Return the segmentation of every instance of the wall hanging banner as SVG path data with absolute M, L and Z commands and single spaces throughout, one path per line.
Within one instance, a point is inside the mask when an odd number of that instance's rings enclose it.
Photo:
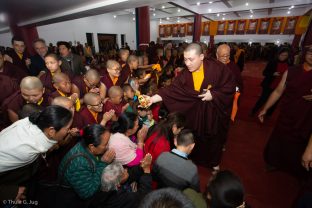
M 248 29 L 246 33 L 249 34 L 256 34 L 257 31 L 258 19 L 254 19 L 256 20 L 249 20 L 249 22 Z
M 298 21 L 298 17 L 288 17 L 286 21 L 286 24 L 283 34 L 294 34 L 297 21 Z
M 236 34 L 245 34 L 245 32 L 246 20 L 239 20 L 238 23 L 237 27 Z
M 210 28 L 210 22 L 204 22 L 203 24 L 202 35 L 204 36 L 208 36 L 209 34 L 209 28 L 210 30 L 209 26 Z
M 270 18 L 264 18 L 260 20 L 260 27 L 258 33 L 261 34 L 267 34 L 268 32 L 269 27 L 270 23 Z
M 271 28 L 271 32 L 269 33 L 274 34 L 280 34 L 281 32 L 282 25 L 284 18 L 282 17 L 276 17 L 274 18 L 273 19 L 272 26 Z
M 166 25 L 165 28 L 165 36 L 168 37 L 172 35 L 172 25 Z
M 232 21 L 227 21 L 227 30 L 226 34 L 234 34 L 235 30 L 235 25 L 236 21 L 234 20 Z
M 224 35 L 225 31 L 225 27 L 226 23 L 225 21 L 219 21 L 218 24 L 217 34 L 220 35 Z
M 193 34 L 193 23 L 187 23 L 187 34 L 188 36 L 192 36 Z
M 186 33 L 186 25 L 184 24 L 179 24 L 178 31 L 180 37 L 185 37 Z
M 165 26 L 163 25 L 159 25 L 159 37 L 165 37 Z
M 178 37 L 179 33 L 178 35 L 179 32 L 178 31 L 178 24 L 174 24 L 173 26 L 172 24 L 172 37 Z

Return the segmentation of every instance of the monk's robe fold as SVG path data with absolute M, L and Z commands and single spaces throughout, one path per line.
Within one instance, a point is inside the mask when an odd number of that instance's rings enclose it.
M 103 117 L 103 113 L 98 113 L 96 121 L 94 117 L 88 109 L 87 107 L 83 107 L 80 111 L 79 113 L 79 117 L 80 117 L 82 121 L 79 125 L 81 125 L 78 127 L 84 127 L 88 125 L 97 124 L 98 124 L 102 121 Z
M 222 149 L 226 136 L 228 128 L 232 104 L 233 98 L 235 91 L 235 82 L 233 74 L 225 65 L 214 60 L 204 61 L 204 79 L 199 93 L 194 88 L 192 73 L 185 69 L 174 81 L 170 86 L 160 89 L 158 93 L 162 98 L 165 105 L 170 112 L 180 112 L 186 115 L 187 122 L 187 127 L 194 130 L 197 138 L 193 157 L 197 163 L 207 166 L 212 167 L 219 164 L 221 159 Z M 198 96 L 210 85 L 211 87 L 212 101 L 203 101 Z

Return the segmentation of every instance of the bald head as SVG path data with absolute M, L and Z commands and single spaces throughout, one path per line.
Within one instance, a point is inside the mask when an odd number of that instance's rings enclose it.
M 20 84 L 20 88 L 22 89 L 29 90 L 41 90 L 43 89 L 43 85 L 41 81 L 38 77 L 32 76 L 28 76 L 24 78 L 23 78 Z
M 87 93 L 84 95 L 83 102 L 87 105 L 94 105 L 94 104 L 97 100 L 101 100 L 101 98 L 99 94 L 95 93 Z
M 111 98 L 118 96 L 123 94 L 123 91 L 121 87 L 119 86 L 112 86 L 108 91 L 108 96 Z
M 203 51 L 201 45 L 197 43 L 192 43 L 188 45 L 184 51 L 185 52 L 196 51 L 194 52 L 198 55 L 203 54 Z
M 86 78 L 90 81 L 100 80 L 100 74 L 95 69 L 91 69 L 87 71 L 85 75 Z
M 219 61 L 223 63 L 223 64 L 227 64 L 230 60 L 229 61 L 230 55 L 230 48 L 227 44 L 224 44 L 220 45 L 217 49 L 216 56 L 218 60 Z
M 67 74 L 63 73 L 57 73 L 53 76 L 52 81 L 52 82 L 56 84 L 57 83 L 63 82 L 66 81 L 70 81 L 70 80 Z
M 73 102 L 70 98 L 62 96 L 60 96 L 55 98 L 54 98 L 51 104 L 51 105 L 55 105 L 63 107 L 69 110 L 73 113 L 74 113 L 74 104 Z

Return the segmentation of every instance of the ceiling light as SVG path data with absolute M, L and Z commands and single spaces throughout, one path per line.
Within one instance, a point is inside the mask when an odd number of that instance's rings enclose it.
M 251 8 L 250 12 L 253 13 L 253 10 Z
M 287 10 L 287 14 L 290 14 L 292 12 L 288 11 Z
M 218 17 L 221 15 L 218 13 L 217 16 Z
M 212 4 L 214 2 L 210 1 L 209 0 L 209 4 Z
M 115 15 L 112 17 L 116 18 L 118 16 Z
M 213 10 L 209 9 L 208 8 L 208 12 L 211 12 Z
M 247 6 L 250 4 L 247 2 L 244 4 Z
M 180 21 L 181 20 L 177 20 L 178 24 Z
M 135 21 L 135 17 L 133 17 L 133 21 Z
M 165 9 L 165 6 L 163 4 L 162 9 Z
M 180 12 L 182 10 L 179 9 L 176 11 Z
M 254 15 L 250 15 L 250 18 L 254 17 L 252 16 Z
M 200 2 L 197 2 L 197 6 L 201 5 L 200 4 Z
M 153 16 L 156 16 L 156 13 L 153 13 Z
M 293 4 L 290 8 L 291 9 L 295 8 L 294 7 Z
M 133 11 L 132 14 L 135 15 L 135 11 Z
M 222 19 L 223 20 L 225 20 L 224 16 Z
M 221 15 L 225 16 L 227 14 L 224 13 Z
M 170 18 L 168 17 L 165 19 L 170 20 Z
M 4 13 L 0 13 L 0 22 L 6 22 L 7 18 L 6 14 Z

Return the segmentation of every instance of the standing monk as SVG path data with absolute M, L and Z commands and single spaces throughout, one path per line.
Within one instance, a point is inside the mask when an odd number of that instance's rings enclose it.
M 235 90 L 235 82 L 234 77 L 228 68 L 221 63 L 213 60 L 204 60 L 204 56 L 200 44 L 192 43 L 184 50 L 184 61 L 188 69 L 183 71 L 174 81 L 170 86 L 160 89 L 157 94 L 150 98 L 151 103 L 162 101 L 171 113 L 175 111 L 185 114 L 187 122 L 187 127 L 194 130 L 198 139 L 193 155 L 194 160 L 199 164 L 208 167 L 212 167 L 216 170 L 218 170 L 221 158 L 223 145 L 225 139 L 230 116 L 233 97 Z
M 312 178 L 311 172 L 305 171 L 312 167 L 312 46 L 310 46 L 304 54 L 304 64 L 289 68 L 289 70 L 284 73 L 279 84 L 271 94 L 263 109 L 258 116 L 262 123 L 269 108 L 275 104 L 283 94 L 282 100 L 280 102 L 280 113 L 275 127 L 265 148 L 264 155 L 265 161 L 271 166 L 289 172 L 298 176 L 301 178 L 310 175 L 311 180 Z M 309 187 L 312 188 L 312 182 Z

